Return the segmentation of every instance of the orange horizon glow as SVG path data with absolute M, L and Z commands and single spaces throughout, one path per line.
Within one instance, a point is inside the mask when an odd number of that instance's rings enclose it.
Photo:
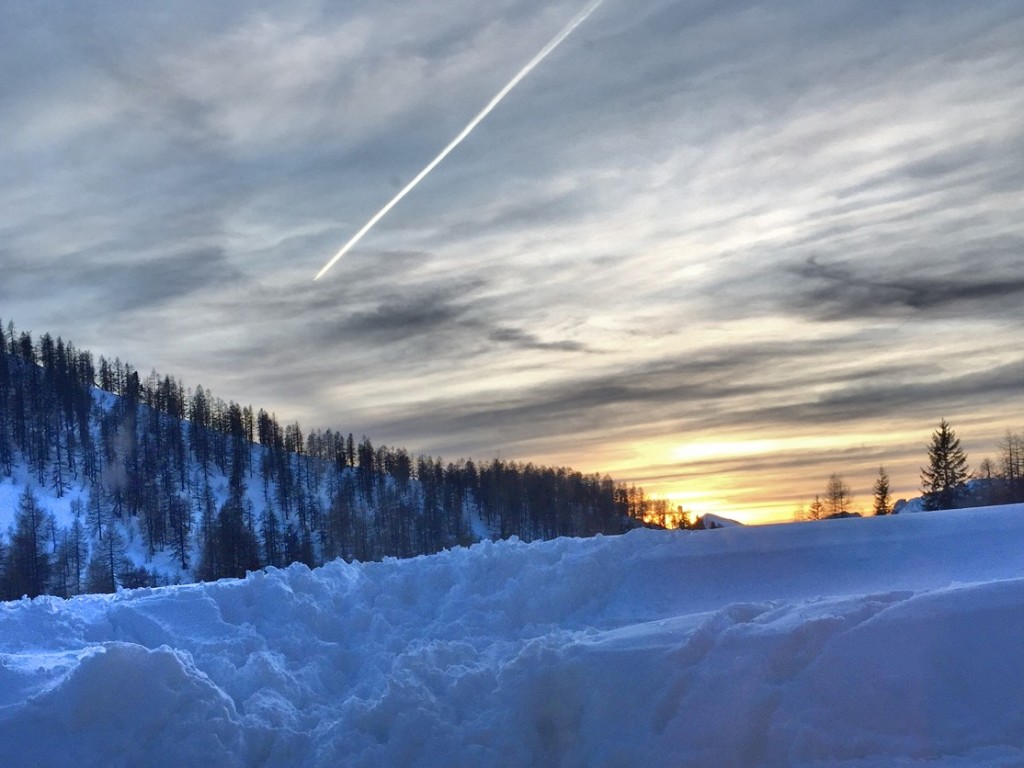
M 920 496 L 920 469 L 927 461 L 927 443 L 936 424 L 917 425 L 908 421 L 879 425 L 877 430 L 862 427 L 845 434 L 835 430 L 784 434 L 778 437 L 743 437 L 732 433 L 717 438 L 706 434 L 686 442 L 664 438 L 639 443 L 606 458 L 607 473 L 617 481 L 642 488 L 649 499 L 667 501 L 673 514 L 680 507 L 691 517 L 713 514 L 748 525 L 794 522 L 816 495 L 823 495 L 829 476 L 835 472 L 852 488 L 852 510 L 866 516 L 872 515 L 874 483 L 882 466 L 889 477 L 892 502 Z M 970 414 L 958 420 L 949 419 L 967 451 L 970 468 L 976 469 L 984 458 L 997 458 L 999 442 L 1010 427 L 1001 418 Z

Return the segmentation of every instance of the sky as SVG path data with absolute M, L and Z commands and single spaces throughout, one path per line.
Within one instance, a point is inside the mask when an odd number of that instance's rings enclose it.
M 21 330 L 58 335 L 94 352 L 164 373 L 310 428 L 331 428 L 447 459 L 497 457 L 606 473 L 690 508 L 752 522 L 786 518 L 838 472 L 852 487 L 855 506 L 870 510 L 872 481 L 884 464 L 897 496 L 917 495 L 930 432 L 946 417 L 962 439 L 972 465 L 997 454 L 999 437 L 1024 426 L 1024 2 L 757 2 L 608 0 L 513 90 L 461 144 L 319 281 L 312 278 L 352 235 L 430 161 L 585 4 L 560 0 L 300 2 L 5 4 L 0 13 L 0 318 Z

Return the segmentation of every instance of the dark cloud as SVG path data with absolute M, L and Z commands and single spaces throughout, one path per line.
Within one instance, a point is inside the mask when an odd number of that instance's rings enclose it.
M 302 286 L 315 299 L 315 310 L 308 319 L 324 326 L 316 335 L 318 342 L 365 339 L 368 345 L 408 341 L 423 345 L 425 335 L 449 336 L 474 323 L 473 317 L 478 307 L 477 297 L 487 284 L 483 279 L 443 274 L 439 276 L 417 274 L 416 267 L 427 258 L 417 254 L 392 255 L 372 254 L 362 257 L 362 267 L 357 259 L 349 266 L 351 270 L 330 276 L 318 282 L 315 289 Z
M 948 204 L 948 196 L 969 193 L 1010 191 L 1024 189 L 1024 170 L 1018 164 L 993 162 L 995 158 L 1015 155 L 1024 150 L 1024 137 L 1014 135 L 998 139 L 989 139 L 984 143 L 968 140 L 941 145 L 931 150 L 919 151 L 907 158 L 895 158 L 889 167 L 853 184 L 841 184 L 834 193 L 838 201 L 856 200 L 866 194 L 881 192 L 894 200 L 907 199 L 926 195 L 932 198 L 931 203 L 919 202 L 915 210 L 928 210 L 927 205 L 937 202 L 941 205 Z
M 795 274 L 810 284 L 797 287 L 799 307 L 817 317 L 834 320 L 858 317 L 886 316 L 910 314 L 916 315 L 951 316 L 959 314 L 1005 318 L 1010 321 L 1019 320 L 1018 312 L 1024 292 L 1024 276 L 1017 274 L 989 277 L 984 275 L 984 262 L 981 269 L 972 265 L 965 268 L 962 274 L 939 278 L 922 272 L 897 278 L 886 275 L 873 276 L 844 263 L 823 263 L 813 255 L 803 264 L 792 269 Z
M 100 310 L 98 314 L 121 313 L 141 309 L 156 309 L 173 302 L 186 300 L 203 291 L 217 291 L 242 279 L 242 275 L 219 248 L 200 248 L 150 258 L 143 261 L 126 261 L 104 258 L 93 253 L 69 254 L 56 262 L 49 260 L 36 265 L 14 256 L 4 263 L 5 279 L 0 295 L 12 298 L 27 291 L 44 296 L 70 295 Z M 52 307 L 58 310 L 59 301 Z
M 98 301 L 109 311 L 122 312 L 141 309 L 156 309 L 167 303 L 184 300 L 198 292 L 222 290 L 227 284 L 240 279 L 241 275 L 225 257 L 223 251 L 217 248 L 204 248 L 150 259 L 142 262 L 98 262 L 71 270 L 73 279 L 81 285 L 90 286 Z
M 849 424 L 858 420 L 919 417 L 927 423 L 944 414 L 964 412 L 989 402 L 1002 402 L 1019 395 L 1024 377 L 1024 359 L 1018 359 L 982 370 L 963 373 L 957 371 L 965 361 L 940 359 L 932 362 L 932 370 L 924 374 L 907 375 L 895 368 L 879 381 L 870 376 L 858 377 L 836 391 L 788 405 L 759 409 L 754 416 L 764 424 Z M 942 351 L 941 340 L 935 348 Z
M 847 381 L 845 373 L 816 372 L 806 364 L 821 354 L 813 345 L 780 342 L 696 353 L 685 359 L 659 360 L 596 375 L 587 373 L 547 384 L 489 397 L 486 401 L 468 402 L 463 398 L 451 399 L 442 397 L 419 402 L 413 407 L 392 411 L 393 424 L 380 424 L 382 431 L 401 431 L 418 442 L 438 435 L 448 439 L 472 434 L 477 445 L 496 442 L 510 446 L 539 433 L 557 434 L 574 442 L 585 433 L 604 430 L 609 433 L 637 428 L 648 434 L 670 430 L 682 422 L 711 426 L 764 423 L 758 416 L 750 417 L 756 406 L 741 404 L 793 388 L 795 378 L 807 387 Z M 857 375 L 868 380 L 878 372 L 866 369 Z
M 577 352 L 589 351 L 586 345 L 576 341 L 568 340 L 549 342 L 542 341 L 538 336 L 520 329 L 508 327 L 501 327 L 491 331 L 488 338 L 492 341 L 504 344 L 508 344 L 521 349 L 548 351 Z
M 386 343 L 391 341 L 442 332 L 466 313 L 466 308 L 452 303 L 444 295 L 401 296 L 397 295 L 367 311 L 356 311 L 335 321 L 334 328 L 339 333 L 365 337 L 375 341 Z

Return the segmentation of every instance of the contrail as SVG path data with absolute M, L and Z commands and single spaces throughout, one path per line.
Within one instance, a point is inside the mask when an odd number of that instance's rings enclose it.
M 340 259 L 383 217 L 469 135 L 472 131 L 502 100 L 506 95 L 582 23 L 583 23 L 604 0 L 594 0 L 579 13 L 514 76 L 442 151 L 422 170 L 389 202 L 366 223 L 335 255 L 317 274 L 313 280 L 318 280 Z

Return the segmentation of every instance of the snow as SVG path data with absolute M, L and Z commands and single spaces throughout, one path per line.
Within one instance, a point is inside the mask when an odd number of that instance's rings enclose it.
M 32 475 L 23 464 L 15 464 L 11 477 L 0 477 L 0 530 L 6 531 L 14 525 L 15 520 L 21 497 L 26 487 L 31 487 L 42 508 L 54 515 L 57 523 L 62 527 L 67 527 L 74 519 L 71 510 L 72 501 L 78 500 L 84 505 L 89 497 L 79 488 L 75 488 L 60 498 L 48 490 L 40 492 L 36 490 L 37 486 Z
M 375 766 L 1010 766 L 1024 763 L 1024 505 L 697 532 L 636 531 L 617 537 L 530 543 L 492 541 L 412 560 L 272 570 L 237 580 L 62 599 L 45 597 L 0 605 L 0 754 L 8 765 Z

